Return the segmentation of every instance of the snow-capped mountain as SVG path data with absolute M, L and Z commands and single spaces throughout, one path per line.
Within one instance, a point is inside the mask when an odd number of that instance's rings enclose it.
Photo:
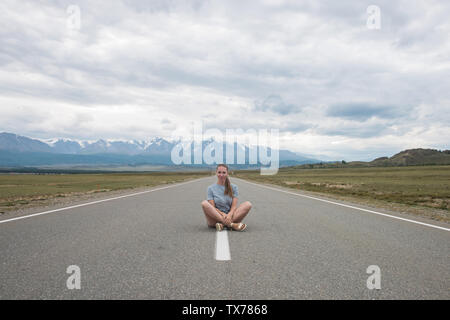
M 159 137 L 154 137 L 150 142 L 144 149 L 145 153 L 156 154 L 170 154 L 171 151 L 175 144 L 174 142 L 170 142 L 164 139 Z
M 75 141 L 67 139 L 51 139 L 44 141 L 46 143 L 51 147 L 53 152 L 59 153 L 70 154 L 75 154 L 79 153 L 82 148 L 82 145 L 77 141 Z
M 47 144 L 52 148 L 52 152 L 70 154 L 97 154 L 102 153 L 121 154 L 132 155 L 154 153 L 158 154 L 170 152 L 174 144 L 160 137 L 155 137 L 148 141 L 140 140 L 110 140 L 100 139 L 96 141 L 86 141 L 66 139 L 47 139 L 41 141 Z M 1 144 L 0 149 L 2 149 Z

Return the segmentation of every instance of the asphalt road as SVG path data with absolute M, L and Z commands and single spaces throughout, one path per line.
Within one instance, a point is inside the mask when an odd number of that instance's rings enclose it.
M 231 260 L 216 261 L 216 230 L 207 227 L 200 204 L 206 197 L 206 187 L 217 180 L 212 176 L 154 191 L 11 221 L 0 222 L 0 299 L 450 299 L 450 230 L 414 223 L 275 190 L 233 178 L 240 190 L 239 203 L 249 199 L 254 206 L 245 221 L 248 225 L 247 230 L 241 233 L 227 231 Z M 71 265 L 79 266 L 81 289 L 67 289 L 67 279 L 74 276 L 66 270 Z M 380 271 L 380 289 L 369 289 L 366 280 L 374 275 L 366 273 L 368 266 L 378 266 Z

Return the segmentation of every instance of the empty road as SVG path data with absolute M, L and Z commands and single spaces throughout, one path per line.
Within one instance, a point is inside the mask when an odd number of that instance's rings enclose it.
M 207 186 L 216 182 L 216 177 L 212 176 L 162 188 L 155 187 L 147 192 L 14 220 L 4 217 L 0 224 L 0 299 L 450 299 L 450 234 L 448 225 L 425 221 L 440 228 L 370 212 L 298 195 L 295 191 L 279 188 L 270 188 L 231 177 L 231 181 L 239 186 L 239 203 L 248 200 L 254 205 L 246 219 L 249 228 L 243 232 L 222 231 L 222 236 L 207 226 L 199 203 L 206 198 Z M 78 274 L 80 289 L 69 289 L 67 282 Z M 380 288 L 369 289 L 367 283 L 369 277 L 379 284 Z M 366 273 L 370 265 L 379 268 L 379 273 Z M 66 272 L 69 266 L 78 266 L 79 273 Z

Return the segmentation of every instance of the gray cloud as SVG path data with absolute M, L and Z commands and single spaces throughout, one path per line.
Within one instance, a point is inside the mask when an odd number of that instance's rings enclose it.
M 341 136 L 362 138 L 377 137 L 386 134 L 389 129 L 389 127 L 385 125 L 381 124 L 370 125 L 364 124 L 355 124 L 353 125 L 346 125 L 339 128 L 327 128 L 319 131 L 320 133 L 328 136 Z
M 284 132 L 296 133 L 303 132 L 309 129 L 311 129 L 317 127 L 317 125 L 313 125 L 308 123 L 303 123 L 300 121 L 296 122 L 291 122 L 284 125 L 279 129 Z
M 257 101 L 255 103 L 254 110 L 257 111 L 267 112 L 268 111 L 280 114 L 281 115 L 285 115 L 298 112 L 300 109 L 292 104 L 288 104 L 284 102 L 280 95 L 273 94 L 270 95 L 261 102 Z
M 327 116 L 344 118 L 347 119 L 352 119 L 362 121 L 366 120 L 372 117 L 376 117 L 380 118 L 389 119 L 406 116 L 405 115 L 409 110 L 408 106 L 401 108 L 396 106 L 388 105 L 381 105 L 363 102 L 350 103 L 335 104 L 328 107 L 326 114 Z

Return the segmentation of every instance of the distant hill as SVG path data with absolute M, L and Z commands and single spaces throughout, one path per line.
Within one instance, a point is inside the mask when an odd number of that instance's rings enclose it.
M 386 166 L 417 165 L 440 165 L 450 164 L 450 150 L 441 151 L 433 149 L 420 149 L 411 149 L 402 151 L 389 158 L 385 157 L 376 159 L 370 162 L 370 165 L 375 166 Z
M 415 149 L 410 149 L 402 151 L 390 157 L 380 157 L 369 162 L 359 161 L 354 161 L 348 162 L 344 161 L 324 162 L 313 164 L 298 165 L 294 168 L 325 168 L 348 167 L 348 168 L 355 167 L 373 167 L 396 166 L 428 165 L 450 165 L 450 150 L 442 150 L 417 148 Z

